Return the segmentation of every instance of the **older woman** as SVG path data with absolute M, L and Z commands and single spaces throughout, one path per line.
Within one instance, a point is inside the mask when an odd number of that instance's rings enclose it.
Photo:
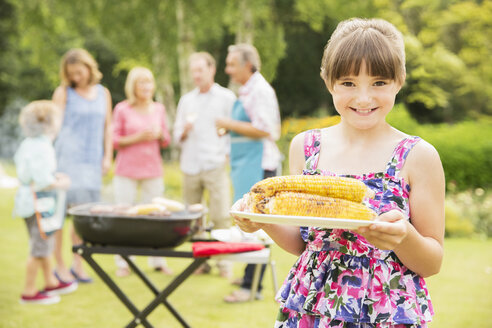
M 153 197 L 161 196 L 164 190 L 162 164 L 160 149 L 168 146 L 170 139 L 166 119 L 165 105 L 153 101 L 155 86 L 153 74 L 148 68 L 136 67 L 129 72 L 125 86 L 126 99 L 115 106 L 113 120 L 113 145 L 117 151 L 115 173 L 113 181 L 115 201 L 119 203 L 132 204 L 136 202 L 137 189 L 141 189 L 141 202 L 146 203 L 151 201 Z M 166 266 L 163 258 L 150 258 L 151 266 L 165 273 L 170 273 L 170 269 Z M 126 262 L 118 258 L 117 263 L 118 267 L 117 276 L 125 276 L 130 273 Z

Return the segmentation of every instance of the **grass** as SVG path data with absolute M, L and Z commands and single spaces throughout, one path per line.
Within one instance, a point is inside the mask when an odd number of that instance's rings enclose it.
M 76 327 L 124 327 L 133 318 L 131 314 L 97 276 L 93 284 L 83 285 L 73 294 L 62 296 L 62 302 L 51 306 L 33 305 L 19 305 L 18 300 L 24 283 L 25 263 L 28 253 L 28 240 L 23 221 L 19 219 L 10 219 L 15 190 L 0 189 L 0 291 L 0 327 L 13 328 Z M 475 327 L 490 327 L 492 301 L 492 240 L 447 239 L 445 245 L 445 256 L 441 274 L 427 279 L 436 314 L 430 328 Z M 268 268 L 264 282 L 264 300 L 234 305 L 224 304 L 222 297 L 235 289 L 219 276 L 216 267 L 210 276 L 192 276 L 171 295 L 169 300 L 188 322 L 193 327 L 217 328 L 272 327 L 279 306 L 274 302 L 271 274 Z M 114 279 L 140 310 L 154 297 L 146 287 L 134 276 Z M 277 275 L 279 282 L 284 279 L 295 258 L 274 246 L 273 252 L 277 267 Z M 161 305 L 149 317 L 150 323 L 157 327 L 182 327 Z M 166 190 L 175 198 L 179 197 L 179 187 L 180 179 L 176 165 L 166 165 Z M 164 287 L 172 278 L 151 271 L 147 266 L 146 257 L 137 257 L 137 263 L 159 287 Z M 112 255 L 96 255 L 96 261 L 114 278 L 115 264 Z M 188 259 L 168 259 L 170 265 L 177 273 L 190 263 Z M 65 257 L 68 262 L 71 257 L 67 229 L 65 229 Z M 235 276 L 241 276 L 243 265 L 235 264 Z M 12 167 L 7 165 L 5 169 L 9 174 L 14 175 Z M 179 248 L 189 250 L 191 245 L 185 244 Z M 40 276 L 37 284 L 43 288 Z

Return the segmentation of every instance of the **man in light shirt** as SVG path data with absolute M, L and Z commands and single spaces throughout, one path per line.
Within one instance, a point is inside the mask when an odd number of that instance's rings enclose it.
M 183 191 L 184 201 L 188 204 L 201 203 L 205 189 L 209 194 L 209 217 L 214 229 L 223 229 L 232 226 L 229 211 L 231 205 L 230 182 L 226 167 L 230 144 L 229 136 L 216 128 L 216 120 L 230 117 L 232 108 L 236 98 L 233 92 L 221 86 L 214 82 L 216 67 L 214 58 L 207 52 L 199 52 L 191 55 L 189 60 L 190 70 L 196 88 L 183 96 L 179 101 L 173 135 L 175 142 L 181 147 L 180 166 L 183 173 Z M 222 265 L 219 261 L 218 265 L 222 276 L 230 276 L 230 263 Z M 211 270 L 208 264 L 201 267 L 198 271 L 207 272 Z
M 239 89 L 239 99 L 235 102 L 232 112 L 231 118 L 217 119 L 217 128 L 229 130 L 231 137 L 231 153 L 230 157 L 231 169 L 231 177 L 234 189 L 234 201 L 239 199 L 250 190 L 253 184 L 265 178 L 276 176 L 281 160 L 281 154 L 275 142 L 280 138 L 280 116 L 277 98 L 274 90 L 260 73 L 260 60 L 256 47 L 246 44 L 238 44 L 229 47 L 226 62 L 226 72 L 230 77 L 232 81 L 241 85 Z M 241 284 L 241 288 L 225 298 L 226 302 L 235 303 L 249 300 L 250 296 L 254 270 L 254 265 L 248 263 Z M 262 287 L 261 283 L 266 266 L 262 265 L 259 287 L 259 293 Z M 258 294 L 256 298 L 262 297 Z

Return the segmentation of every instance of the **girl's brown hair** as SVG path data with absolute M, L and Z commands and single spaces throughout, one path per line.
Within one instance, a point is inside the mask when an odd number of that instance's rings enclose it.
M 340 22 L 332 35 L 325 48 L 321 68 L 321 76 L 330 90 L 333 86 L 335 81 L 341 77 L 353 74 L 358 76 L 363 60 L 370 76 L 378 76 L 393 80 L 403 86 L 406 74 L 405 65 L 405 54 L 403 38 L 401 33 L 390 23 L 381 19 L 366 19 L 354 18 Z
M 62 85 L 67 86 L 75 87 L 74 83 L 68 79 L 67 66 L 71 64 L 75 64 L 79 63 L 84 65 L 88 68 L 90 72 L 90 76 L 89 83 L 92 85 L 99 83 L 103 76 L 101 72 L 99 71 L 97 62 L 95 60 L 87 50 L 79 48 L 75 48 L 68 51 L 62 58 L 60 66 L 60 76 Z

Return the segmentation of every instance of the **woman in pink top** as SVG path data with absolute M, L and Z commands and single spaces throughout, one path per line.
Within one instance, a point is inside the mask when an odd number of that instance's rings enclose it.
M 152 72 L 146 68 L 136 67 L 129 72 L 125 86 L 126 99 L 115 106 L 113 116 L 113 141 L 114 147 L 117 151 L 115 170 L 115 175 L 113 181 L 115 201 L 119 203 L 133 204 L 136 202 L 137 190 L 140 186 L 141 192 L 140 202 L 145 203 L 150 203 L 153 197 L 162 196 L 164 190 L 162 164 L 160 149 L 168 146 L 170 142 L 170 136 L 167 125 L 165 107 L 161 104 L 153 101 L 155 82 Z M 150 258 L 149 263 L 157 270 L 167 273 L 172 273 L 166 265 L 164 258 Z M 122 258 L 117 258 L 118 276 L 127 276 L 130 272 L 127 264 Z

